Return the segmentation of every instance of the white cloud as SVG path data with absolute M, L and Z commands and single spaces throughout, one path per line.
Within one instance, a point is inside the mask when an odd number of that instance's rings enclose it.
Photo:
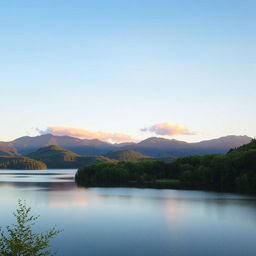
M 165 122 L 167 123 L 162 123 L 156 124 L 152 126 L 147 128 L 142 129 L 140 130 L 144 132 L 147 131 L 157 134 L 158 135 L 172 136 L 175 135 L 195 135 L 196 133 L 189 130 L 186 126 L 182 125 L 174 124 L 170 122 Z
M 120 133 L 111 133 L 100 131 L 91 131 L 85 128 L 79 128 L 60 126 L 52 126 L 43 131 L 42 130 L 38 130 L 40 134 L 46 134 L 48 133 L 59 136 L 70 136 L 77 137 L 83 139 L 99 139 L 105 141 L 116 143 L 127 142 L 131 142 L 136 140 L 130 136 L 126 134 Z

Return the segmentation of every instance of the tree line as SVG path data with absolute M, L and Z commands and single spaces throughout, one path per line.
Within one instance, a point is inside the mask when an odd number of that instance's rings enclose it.
M 25 157 L 20 157 L 4 156 L 0 156 L 0 169 L 13 169 L 30 170 L 43 169 L 47 169 L 47 165 L 42 162 L 32 159 Z
M 171 162 L 167 162 L 159 160 L 146 161 L 133 163 L 131 162 L 101 163 L 80 168 L 76 174 L 76 181 L 78 185 L 91 186 L 105 185 L 110 186 L 126 185 L 130 186 L 135 185 L 149 186 L 156 185 L 162 180 L 178 180 L 180 188 L 184 188 L 207 189 L 221 191 L 235 191 L 252 193 L 256 193 L 256 143 L 254 139 L 251 143 L 238 149 L 231 150 L 225 155 L 214 154 L 199 156 L 192 156 L 177 158 Z

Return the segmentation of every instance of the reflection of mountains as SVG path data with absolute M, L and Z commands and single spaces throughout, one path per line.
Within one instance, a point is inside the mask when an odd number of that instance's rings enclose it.
M 78 190 L 74 190 L 70 193 L 65 194 L 65 196 L 61 196 L 57 193 L 51 193 L 49 197 L 48 205 L 51 207 L 70 208 L 72 209 L 70 210 L 74 210 L 73 207 L 84 207 L 88 205 L 88 195 L 87 197 L 86 193 L 80 193 L 82 192 Z
M 40 176 L 44 175 L 48 176 L 55 175 L 64 175 L 61 173 L 42 173 L 44 172 L 40 173 L 24 172 L 25 173 L 20 172 L 14 173 L 16 172 L 3 172 L 5 173 L 0 173 L 0 175 L 16 175 L 16 177 L 20 175 L 33 176 Z
M 62 182 L 64 183 L 58 182 L 12 182 L 6 181 L 0 182 L 0 187 L 8 185 L 6 186 L 17 188 L 34 188 L 35 190 L 39 190 L 56 191 L 69 191 L 77 188 L 77 187 L 73 180 L 69 182 Z
M 0 186 L 4 183 L 9 183 L 17 184 L 14 186 L 19 186 L 18 182 L 19 183 L 27 184 L 28 187 L 33 185 L 34 184 L 38 185 L 39 187 L 46 186 L 45 184 L 40 184 L 43 183 L 74 183 L 74 176 L 75 174 L 73 170 L 68 171 L 70 172 L 65 172 L 48 170 L 43 172 L 19 171 L 8 171 L 0 172 Z

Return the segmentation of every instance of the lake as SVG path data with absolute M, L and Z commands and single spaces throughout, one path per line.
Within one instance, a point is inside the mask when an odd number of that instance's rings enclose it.
M 43 231 L 55 225 L 64 230 L 53 242 L 53 248 L 58 251 L 57 255 L 66 256 L 94 256 L 103 255 L 120 256 L 124 255 L 135 256 L 171 255 L 184 256 L 214 256 L 218 255 L 247 256 L 256 256 L 256 197 L 243 195 L 198 191 L 159 189 L 113 188 L 78 188 L 75 184 L 73 178 L 76 170 L 40 170 L 32 171 L 0 170 L 0 226 L 14 222 L 11 214 L 16 207 L 18 198 L 25 199 L 32 208 L 34 215 L 40 214 L 40 219 L 36 229 Z

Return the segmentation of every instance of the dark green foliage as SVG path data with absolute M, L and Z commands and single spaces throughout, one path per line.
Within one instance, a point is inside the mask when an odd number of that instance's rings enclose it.
M 134 163 L 130 162 L 124 162 L 101 164 L 80 168 L 76 175 L 76 180 L 78 184 L 85 185 L 117 185 L 146 184 L 156 184 L 158 180 L 164 179 L 171 180 L 179 180 L 182 187 L 191 188 L 208 189 L 222 191 L 256 192 L 256 150 L 254 147 L 256 143 L 255 140 L 249 144 L 233 151 L 225 155 L 216 155 L 193 156 L 178 158 L 170 162 L 165 162 L 160 160 L 156 161 L 146 161 Z
M 130 150 L 120 150 L 116 151 L 113 151 L 106 154 L 104 155 L 107 157 L 111 159 L 117 160 L 120 161 L 125 161 L 136 162 L 145 160 L 150 158 L 151 157 L 141 154 L 141 153 Z
M 47 167 L 45 163 L 32 159 L 27 157 L 15 156 L 0 156 L 0 169 L 15 169 L 28 170 L 47 169 Z
M 0 255 L 3 256 L 37 256 L 42 256 L 53 255 L 50 248 L 50 243 L 51 239 L 61 232 L 55 228 L 49 230 L 44 233 L 34 233 L 32 229 L 34 225 L 38 218 L 30 215 L 31 209 L 25 205 L 20 199 L 18 203 L 18 208 L 14 214 L 15 220 L 16 218 L 16 223 L 10 226 L 7 226 L 6 229 L 0 228 Z
M 256 150 L 256 139 L 252 139 L 250 143 L 244 145 L 237 148 L 233 149 L 230 150 L 229 153 L 234 152 L 238 152 L 239 150 L 239 152 L 243 151 L 254 150 L 252 149 Z
M 159 161 L 155 160 L 155 161 L 132 162 L 128 162 L 104 163 L 83 167 L 79 169 L 76 175 L 76 180 L 78 184 L 93 185 L 97 184 L 102 185 L 116 185 L 137 184 L 141 184 L 154 183 L 158 179 L 163 179 L 167 176 L 168 168 L 168 163 L 163 161 Z M 170 177 L 173 175 L 169 175 Z
M 46 147 L 40 149 L 35 152 L 28 155 L 29 157 L 43 162 L 47 164 L 48 168 L 79 168 L 79 167 L 97 163 L 110 161 L 110 162 L 114 161 L 102 156 L 82 156 L 73 152 L 69 151 L 57 146 L 53 145 Z

